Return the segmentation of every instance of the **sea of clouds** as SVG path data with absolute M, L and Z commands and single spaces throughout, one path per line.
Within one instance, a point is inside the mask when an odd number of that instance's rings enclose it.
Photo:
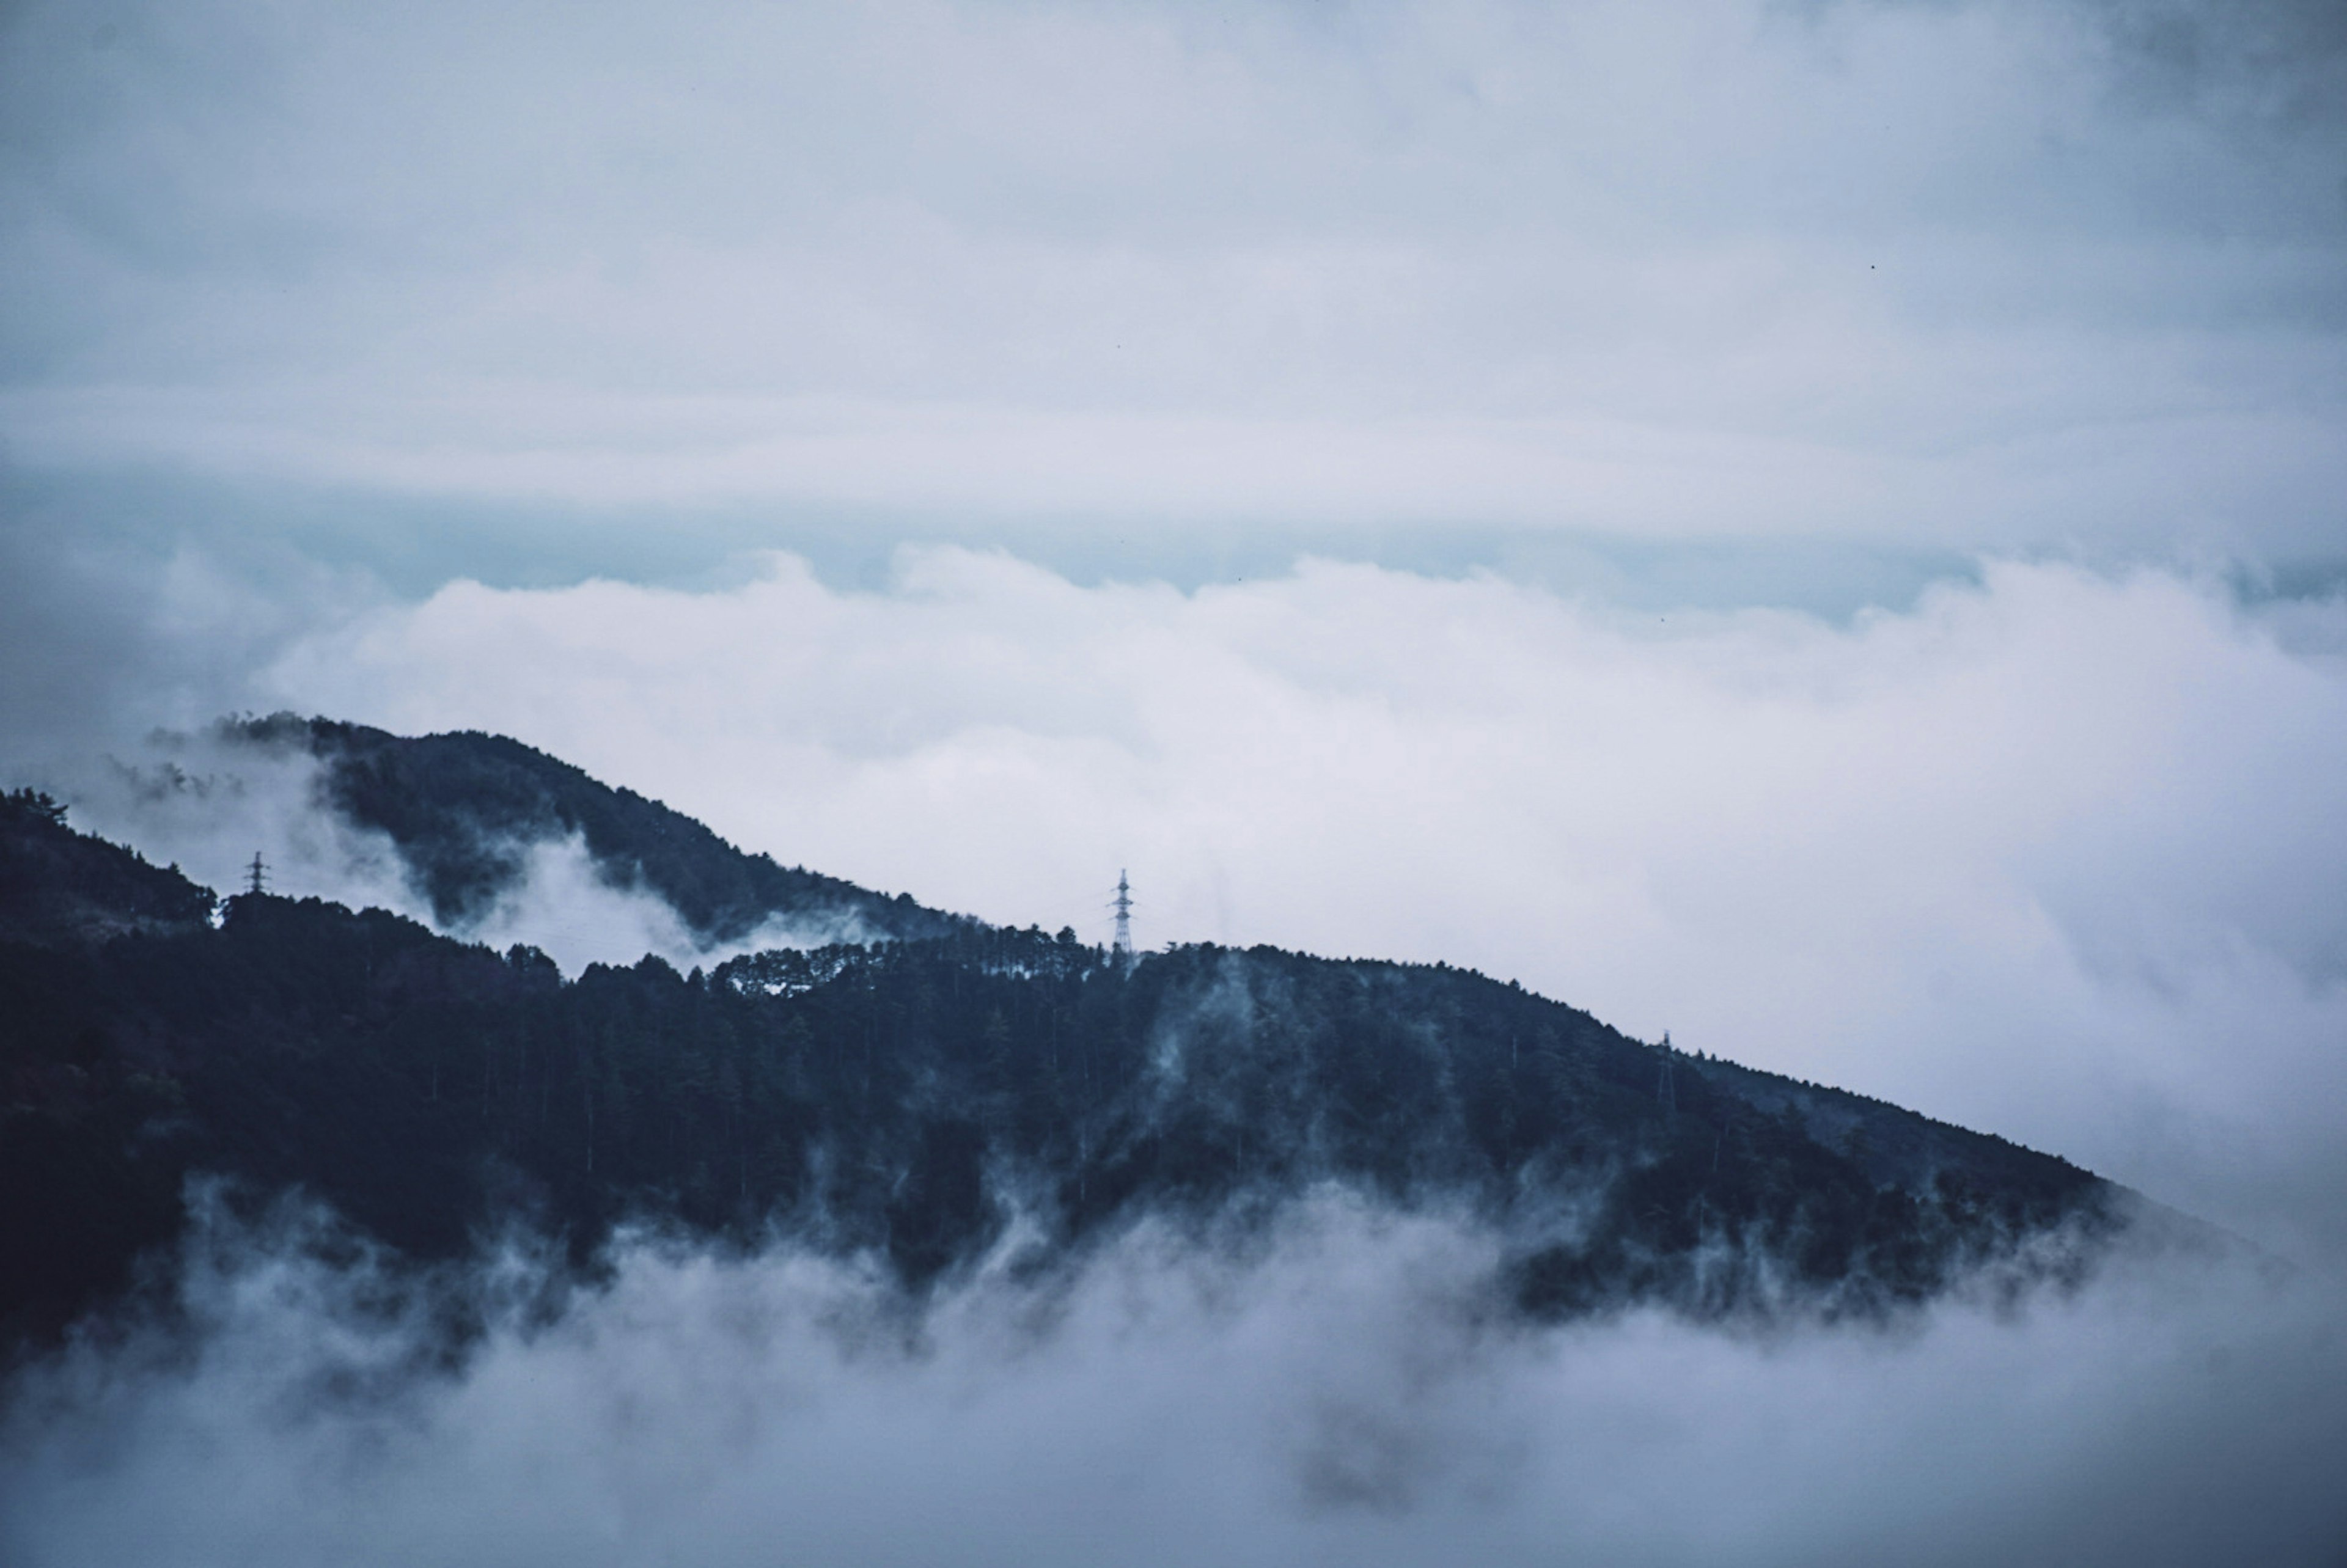
M 338 1245 L 330 1219 L 289 1204 L 251 1222 L 200 1192 L 182 1323 L 99 1334 L 19 1380 L 0 1434 L 0 1552 L 24 1563 L 691 1563 L 1231 1564 L 1597 1562 L 1644 1564 L 2333 1563 L 2347 1530 L 2332 1463 L 2347 1436 L 2347 1345 L 2333 1309 L 2335 1278 L 2282 1277 L 2207 1256 L 2119 1259 L 2079 1294 L 1953 1299 L 1891 1325 L 1696 1326 L 1648 1310 L 1542 1328 L 1494 1310 L 1490 1236 L 1440 1214 L 1399 1214 L 1330 1191 L 1235 1246 L 1143 1224 L 1078 1267 L 1036 1278 L 995 1265 L 915 1306 L 864 1267 L 789 1249 L 731 1257 L 646 1235 L 623 1242 L 600 1284 L 563 1284 L 521 1240 L 422 1281 Z M 479 1329 L 463 1357 L 445 1351 L 452 1320 Z

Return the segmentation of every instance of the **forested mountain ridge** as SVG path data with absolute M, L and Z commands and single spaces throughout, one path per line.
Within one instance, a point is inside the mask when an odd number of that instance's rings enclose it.
M 154 867 L 140 855 L 66 826 L 67 807 L 46 794 L 24 788 L 0 796 L 0 930 L 17 941 L 54 947 L 94 942 L 129 932 L 190 929 L 208 920 L 217 902 L 215 896 L 171 867 Z
M 525 876 L 528 851 L 536 843 L 578 834 L 601 877 L 617 887 L 647 889 L 664 900 L 705 947 L 742 941 L 772 922 L 867 939 L 935 937 L 953 928 L 958 918 L 834 877 L 744 853 L 692 818 L 507 737 L 467 731 L 406 738 L 365 725 L 282 713 L 222 722 L 216 733 L 230 744 L 305 753 L 319 761 L 320 803 L 354 825 L 385 834 L 442 927 L 463 927 L 483 915 Z
M 303 1190 L 406 1257 L 458 1257 L 489 1227 L 518 1218 L 589 1259 L 620 1223 L 644 1217 L 749 1245 L 780 1234 L 829 1251 L 874 1255 L 916 1290 L 989 1253 L 1020 1216 L 1033 1264 L 1047 1264 L 1146 1215 L 1214 1224 L 1262 1214 L 1322 1183 L 1468 1216 L 1504 1240 L 1503 1294 L 1522 1311 L 1558 1316 L 1650 1300 L 1700 1316 L 1795 1309 L 1874 1314 L 1927 1299 L 1983 1265 L 2023 1277 L 2081 1269 L 2126 1221 L 2129 1194 L 2063 1161 L 1889 1106 L 1631 1040 L 1581 1011 L 1465 970 L 1197 946 L 1130 958 L 1060 938 L 960 921 L 921 939 L 759 953 L 684 976 L 656 958 L 567 979 L 534 948 L 494 954 L 385 912 L 252 893 L 228 899 L 215 926 L 210 894 L 68 826 L 52 803 L 20 794 L 0 805 L 0 1317 L 12 1339 L 46 1333 L 125 1287 L 136 1255 L 179 1233 L 185 1179 L 217 1173 L 258 1194 Z

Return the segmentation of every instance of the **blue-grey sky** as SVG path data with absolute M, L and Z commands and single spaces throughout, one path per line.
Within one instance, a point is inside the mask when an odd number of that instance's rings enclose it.
M 1568 534 L 1590 548 L 1823 540 L 1876 553 L 1997 549 L 2338 565 L 2347 317 L 2347 26 L 2328 4 L 1501 4 L 404 7 L 395 21 L 327 5 L 16 5 L 6 15 L 0 419 L 15 484 L 74 490 L 77 524 L 235 531 L 244 512 L 403 577 L 681 570 L 753 538 L 870 559 L 876 537 L 1002 541 L 1089 569 L 1217 570 L 1235 532 L 1448 564 L 1537 556 L 1504 536 Z

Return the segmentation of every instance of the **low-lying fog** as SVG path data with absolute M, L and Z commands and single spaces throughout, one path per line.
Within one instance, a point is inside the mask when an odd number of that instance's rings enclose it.
M 1359 1564 L 1421 1563 L 1671 1564 L 2331 1563 L 2347 1535 L 2335 1461 L 2347 1448 L 2347 1356 L 2332 1279 L 2192 1257 L 2121 1260 L 2075 1296 L 1963 1300 L 1891 1326 L 1697 1327 L 1649 1312 L 1539 1329 L 1491 1311 L 1489 1240 L 1440 1216 L 1403 1216 L 1331 1192 L 1299 1205 L 1267 1234 L 1208 1242 L 1144 1225 L 1069 1276 L 1023 1283 L 999 1266 L 913 1313 L 866 1274 L 780 1246 L 745 1260 L 641 1238 L 620 1251 L 613 1277 L 547 1321 L 548 1277 L 524 1247 L 424 1289 L 320 1258 L 320 1220 L 294 1214 L 246 1228 L 214 1208 L 191 1252 L 192 1331 L 96 1337 L 30 1378 L 0 1441 L 0 1557 L 47 1565 L 545 1563 Z M 487 1314 L 487 1334 L 453 1371 L 433 1351 L 450 1299 Z

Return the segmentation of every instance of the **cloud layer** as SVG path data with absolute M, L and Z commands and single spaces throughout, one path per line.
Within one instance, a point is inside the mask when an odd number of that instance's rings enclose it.
M 2347 42 L 2327 5 L 1696 4 L 1018 6 L 896 0 L 805 10 L 413 7 L 376 23 L 327 6 L 18 6 L 5 26 L 1 332 L 0 427 L 19 460 L 47 470 L 146 463 L 446 497 L 759 502 L 784 520 L 828 507 L 1101 526 L 1491 524 L 1674 538 L 1832 536 L 1980 548 L 2042 544 L 2335 557 L 2346 473 L 2332 438 L 2347 393 L 2347 195 L 2339 187 Z
M 0 1543 L 26 1563 L 1401 1563 L 1439 1561 L 1790 1564 L 2192 1563 L 2235 1556 L 2278 1564 L 2328 1563 L 2347 1528 L 2325 1461 L 2347 1434 L 2347 1352 L 2311 1280 L 2283 1287 L 2179 1258 L 2121 1267 L 2075 1298 L 2037 1297 L 2014 1312 L 1961 1301 L 1894 1328 L 1787 1328 L 1758 1338 L 1649 1315 L 1533 1331 L 1481 1311 L 1489 1242 L 1434 1216 L 1398 1217 L 1328 1194 L 1240 1255 L 1142 1228 L 1072 1278 L 1024 1283 L 989 1272 L 912 1316 L 856 1270 L 788 1253 L 727 1261 L 642 1241 L 620 1253 L 613 1279 L 549 1325 L 530 1314 L 546 1284 L 528 1253 L 510 1253 L 461 1284 L 490 1330 L 458 1370 L 431 1356 L 433 1293 L 319 1256 L 314 1220 L 251 1232 L 213 1215 L 191 1250 L 192 1337 L 94 1343 L 34 1376 L 0 1440 Z

